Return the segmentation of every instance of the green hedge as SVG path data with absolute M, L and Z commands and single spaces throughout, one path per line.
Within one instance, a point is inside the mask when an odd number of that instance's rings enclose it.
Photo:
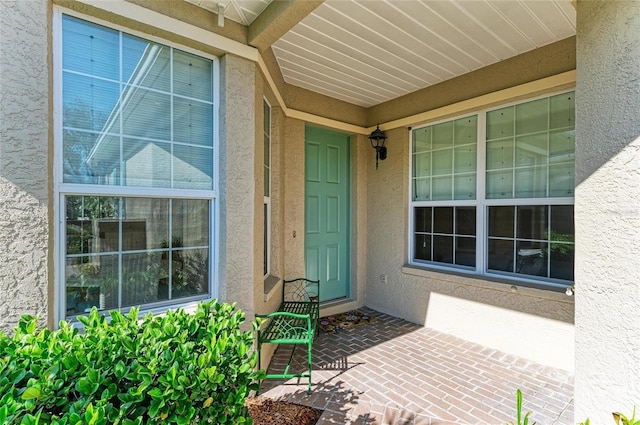
M 181 310 L 167 312 L 165 316 L 153 317 L 150 313 L 140 320 L 136 308 L 126 316 L 114 311 L 109 321 L 94 309 L 87 317 L 78 317 L 84 326 L 84 334 L 66 322 L 61 322 L 60 330 L 36 330 L 36 318 L 24 315 L 12 338 L 0 334 L 0 424 L 118 424 L 177 423 L 250 424 L 251 420 L 244 405 L 245 397 L 256 388 L 263 372 L 256 372 L 257 356 L 252 350 L 252 332 L 239 330 L 245 315 L 230 305 L 213 301 L 199 304 L 196 314 L 189 314 Z

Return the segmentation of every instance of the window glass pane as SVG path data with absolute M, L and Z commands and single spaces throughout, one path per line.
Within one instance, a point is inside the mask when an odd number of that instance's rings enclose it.
M 515 196 L 518 198 L 533 198 L 546 197 L 547 187 L 547 169 L 546 165 L 541 167 L 536 167 L 517 169 L 515 171 Z
M 426 151 L 431 150 L 431 127 L 423 127 L 425 128 L 420 128 L 413 131 L 413 151 L 414 153 Z
M 476 232 L 476 207 L 456 207 L 455 232 L 458 235 L 464 235 L 475 236 Z
M 444 148 L 449 148 L 453 146 L 453 121 L 443 123 L 432 126 L 432 149 L 436 150 Z
M 67 309 L 69 315 L 82 313 L 92 305 L 102 308 L 119 308 L 207 293 L 209 279 L 209 201 L 191 199 L 125 198 L 78 196 L 67 196 L 66 201 L 67 219 L 66 223 L 67 245 L 66 261 Z M 90 253 L 111 253 L 91 256 L 85 255 Z M 89 299 L 93 304 L 78 304 Z M 122 203 L 122 215 L 117 214 Z M 171 227 L 172 237 L 168 238 Z M 171 225 L 168 219 L 171 212 Z
M 212 93 L 213 87 L 212 62 L 207 59 L 174 49 L 173 51 L 174 69 L 174 93 L 185 96 L 211 102 L 213 99 Z
M 569 163 L 565 164 L 555 165 L 549 167 L 549 179 L 550 183 L 549 194 L 550 197 L 573 197 L 575 185 L 574 176 L 575 172 L 573 163 Z
M 170 141 L 170 118 L 171 99 L 169 95 L 131 86 L 127 86 L 123 95 L 125 99 L 123 111 L 123 133 L 129 136 L 151 138 Z
M 551 240 L 554 241 L 574 242 L 574 205 L 555 205 L 551 207 L 551 222 L 550 226 L 551 234 Z
M 476 261 L 476 239 L 468 237 L 456 237 L 455 240 L 456 245 L 455 256 L 455 264 L 460 265 L 466 266 L 475 267 Z
M 268 245 L 268 227 L 269 223 L 268 216 L 268 204 L 265 203 L 263 206 L 263 252 L 263 274 L 266 276 L 268 272 L 268 254 L 269 250 Z
M 65 69 L 63 73 L 63 182 L 68 183 L 138 186 L 143 187 L 168 187 L 211 190 L 213 161 L 211 155 L 197 148 L 175 147 L 170 145 L 175 142 L 213 148 L 213 88 L 212 61 L 165 46 L 73 18 L 63 17 L 63 58 Z M 173 91 L 191 98 L 189 100 L 171 95 L 173 73 Z M 193 178 L 184 175 L 197 167 Z M 172 185 L 172 177 L 178 177 L 178 181 Z M 173 154 L 179 155 L 172 164 Z M 173 69 L 170 62 L 172 55 L 174 59 Z M 206 158 L 198 159 L 204 153 Z
M 514 154 L 514 143 L 513 139 L 506 139 L 497 141 L 487 142 L 486 154 L 487 154 L 486 164 L 487 170 L 491 170 L 509 168 L 513 167 L 514 162 L 513 158 Z
M 526 166 L 536 166 L 545 165 L 549 156 L 548 147 L 548 136 L 546 132 L 544 133 L 518 137 L 516 139 L 516 149 L 515 162 L 517 167 Z
M 514 107 L 507 107 L 505 108 L 488 112 L 486 117 L 487 123 L 487 139 L 490 140 L 514 136 Z
M 453 237 L 449 236 L 443 236 L 433 235 L 433 261 L 442 263 L 446 263 L 453 264 Z
M 166 280 L 167 276 L 162 266 L 162 252 L 146 252 L 144 253 L 134 253 L 122 255 L 122 264 L 121 307 L 135 306 L 158 301 L 162 299 L 167 299 L 166 294 L 158 288 L 162 279 Z
M 561 128 L 575 128 L 575 92 L 570 92 L 550 97 L 550 129 Z
M 488 199 L 513 198 L 513 171 L 507 170 L 508 171 L 487 172 L 486 189 L 486 196 Z
M 453 153 L 453 149 L 446 149 L 442 150 L 433 151 L 433 175 L 452 174 L 453 170 L 452 165 Z
M 517 244 L 517 254 L 516 273 L 530 275 L 545 277 L 547 276 L 547 258 L 546 254 L 547 250 L 547 244 L 538 242 L 525 242 L 519 241 Z
M 474 144 L 475 146 L 477 139 L 477 116 L 473 116 L 459 119 L 454 122 L 454 143 L 457 147 L 459 145 Z
M 434 229 L 434 233 L 453 234 L 453 207 L 438 207 L 433 209 L 434 218 L 433 223 Z
M 551 206 L 550 241 L 550 277 L 553 278 L 572 281 L 574 278 L 574 242 L 575 238 L 574 221 L 574 205 L 563 205 L 561 206 Z
M 70 70 L 100 77 L 115 80 L 119 80 L 119 32 L 97 25 L 88 23 L 68 16 L 63 16 L 63 69 Z
M 205 247 L 209 245 L 209 201 L 205 200 L 197 200 L 191 199 L 187 200 L 179 199 L 172 200 L 172 247 Z
M 497 207 L 488 207 L 488 228 L 489 236 L 496 237 L 514 238 L 515 216 L 515 208 L 511 206 L 499 206 Z
M 158 248 L 166 248 L 169 234 L 169 201 L 166 199 L 148 198 L 125 198 L 123 201 L 123 213 L 126 218 L 122 224 L 122 229 L 123 239 L 122 248 L 124 251 L 137 250 L 144 250 Z M 111 231 L 118 232 L 117 227 Z
M 477 157 L 476 156 L 476 149 L 475 145 L 471 146 L 467 146 L 456 148 L 454 151 L 454 172 L 456 173 L 475 172 L 476 170 Z
M 497 271 L 514 272 L 514 240 L 509 240 L 491 239 L 490 237 L 488 244 L 488 269 Z
M 563 131 L 556 131 L 550 132 L 549 163 L 572 162 L 575 160 L 575 130 L 565 130 Z
M 70 316 L 89 312 L 93 306 L 102 310 L 118 308 L 118 278 L 117 255 L 101 255 L 94 256 L 67 257 L 65 270 L 66 308 L 66 315 Z
M 429 200 L 431 196 L 430 191 L 430 179 L 413 179 L 413 200 L 418 201 Z
M 122 54 L 123 58 L 123 82 L 130 84 L 161 90 L 166 92 L 170 91 L 170 48 L 165 46 L 132 36 L 124 34 L 122 40 L 123 48 Z
M 270 108 L 267 102 L 263 100 L 263 130 L 265 134 L 270 134 Z
M 432 185 L 433 183 L 432 192 L 432 200 L 452 200 L 452 180 L 453 180 L 451 176 L 447 176 L 445 177 L 437 177 L 432 179 Z
M 207 104 L 191 100 L 187 100 L 179 98 L 174 98 L 173 122 L 174 141 L 185 143 L 211 147 L 213 146 L 213 105 Z
M 459 200 L 468 199 L 475 199 L 476 187 L 476 174 L 469 174 L 467 175 L 463 175 L 455 176 L 454 181 L 454 199 Z
M 184 250 L 174 250 L 172 256 L 171 289 L 171 298 L 173 299 L 206 294 L 208 290 L 208 279 L 209 261 L 207 249 L 186 249 Z
M 117 108 L 120 92 L 119 84 L 94 78 L 68 73 L 63 73 L 63 127 L 68 128 L 81 129 L 105 132 L 119 133 L 119 117 Z
M 431 174 L 431 153 L 427 152 L 419 153 L 413 155 L 413 161 L 414 159 L 413 168 L 413 177 L 429 177 Z
M 152 187 L 170 187 L 171 183 L 171 145 L 168 143 L 146 141 L 127 138 L 128 139 L 124 139 L 123 148 L 124 157 L 123 166 L 124 179 L 123 184 L 129 186 Z
M 548 232 L 548 207 L 545 205 L 541 206 L 517 206 L 517 239 L 531 239 L 542 240 L 547 238 Z
M 213 186 L 213 150 L 206 148 L 198 148 L 187 146 L 175 145 L 174 149 L 173 172 L 174 188 L 181 188 L 211 190 Z
M 431 261 L 431 235 L 417 234 L 415 236 L 414 255 L 414 259 L 418 260 Z
M 520 104 L 516 106 L 516 134 L 520 135 L 547 130 L 548 128 L 548 98 L 537 100 Z
M 66 228 L 67 232 L 66 237 L 67 254 L 84 254 L 97 252 L 95 247 L 97 236 L 93 231 L 93 220 L 71 219 L 67 218 L 67 224 Z
M 119 184 L 120 140 L 118 136 L 65 129 L 63 133 L 63 154 L 64 158 L 63 167 L 63 182 L 68 183 L 100 184 L 109 185 Z
M 431 233 L 432 223 L 432 217 L 431 219 L 432 211 L 432 207 L 415 207 L 414 210 L 414 228 L 415 232 L 427 232 Z
M 552 278 L 570 281 L 574 281 L 574 268 L 575 248 L 573 244 L 561 243 L 550 243 L 550 277 Z
M 269 168 L 270 166 L 270 154 L 271 156 L 270 147 L 270 136 L 269 138 L 267 134 L 265 134 L 264 139 L 264 163 L 265 167 Z
M 83 196 L 66 196 L 66 216 L 68 220 L 83 220 L 106 219 L 117 219 L 119 216 L 119 198 L 115 197 Z

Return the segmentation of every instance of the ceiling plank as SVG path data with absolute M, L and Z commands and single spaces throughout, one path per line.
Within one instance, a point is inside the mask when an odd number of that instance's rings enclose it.
M 282 0 L 280 1 L 274 1 L 255 19 L 248 29 L 248 44 L 257 48 L 261 52 L 267 49 L 276 41 L 291 29 L 299 22 L 324 2 L 324 0 Z

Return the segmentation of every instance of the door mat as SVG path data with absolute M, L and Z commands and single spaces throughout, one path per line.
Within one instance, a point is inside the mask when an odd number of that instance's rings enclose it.
M 376 322 L 377 318 L 359 310 L 355 310 L 336 315 L 319 318 L 319 328 L 326 333 L 334 334 L 342 331 L 347 330 L 370 323 Z

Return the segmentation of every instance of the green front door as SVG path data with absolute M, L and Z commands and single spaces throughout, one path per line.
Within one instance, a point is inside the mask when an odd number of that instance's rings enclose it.
M 320 279 L 320 301 L 334 300 L 349 297 L 350 255 L 350 235 L 349 218 L 350 212 L 349 137 L 345 134 L 307 126 L 305 134 L 305 258 L 307 279 Z

